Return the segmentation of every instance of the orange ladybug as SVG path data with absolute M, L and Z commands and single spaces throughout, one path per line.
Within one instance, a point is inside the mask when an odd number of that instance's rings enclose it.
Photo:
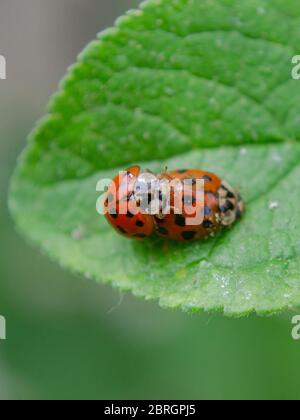
M 112 227 L 120 234 L 130 239 L 135 239 L 140 240 L 152 235 L 155 229 L 155 221 L 152 215 L 145 214 L 141 211 L 140 204 L 136 199 L 135 195 L 137 184 L 141 170 L 139 166 L 132 166 L 127 170 L 117 175 L 108 189 L 105 196 L 105 200 L 104 204 L 105 208 L 105 216 Z
M 182 241 L 199 240 L 214 236 L 223 228 L 232 226 L 244 213 L 244 204 L 238 192 L 233 189 L 229 184 L 222 180 L 216 175 L 207 171 L 193 170 L 180 170 L 162 174 L 161 177 L 171 180 L 177 179 L 181 183 L 190 181 L 191 188 L 184 192 L 182 198 L 184 206 L 183 210 L 180 214 L 176 214 L 173 204 L 170 214 L 163 217 L 156 217 L 156 230 L 157 234 L 172 240 Z M 200 224 L 196 225 L 190 225 L 187 220 L 196 214 L 197 207 L 202 209 L 203 218 Z M 204 196 L 197 200 L 197 181 L 204 181 Z
M 141 171 L 140 166 L 133 166 L 116 177 L 110 186 L 105 196 L 105 215 L 108 221 L 117 232 L 131 239 L 144 239 L 155 233 L 160 236 L 171 240 L 182 241 L 201 240 L 214 236 L 224 228 L 232 226 L 242 215 L 245 209 L 243 201 L 238 192 L 215 174 L 197 169 L 170 171 L 156 175 L 148 171 Z

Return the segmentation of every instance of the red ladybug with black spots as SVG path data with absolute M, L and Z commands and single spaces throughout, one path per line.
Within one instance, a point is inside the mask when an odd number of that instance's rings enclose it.
M 105 216 L 112 227 L 120 234 L 130 239 L 135 239 L 140 240 L 145 238 L 151 236 L 155 229 L 155 221 L 152 215 L 146 214 L 142 211 L 139 200 L 136 197 L 136 190 L 137 184 L 141 170 L 139 166 L 132 166 L 127 170 L 117 175 L 106 192 L 104 206 L 105 204 Z
M 243 215 L 245 208 L 243 201 L 238 192 L 215 174 L 200 170 L 186 170 L 168 171 L 155 175 L 149 171 L 141 171 L 140 166 L 133 166 L 116 177 L 108 189 L 105 198 L 105 215 L 108 221 L 117 232 L 128 238 L 141 240 L 155 234 L 170 240 L 183 241 L 201 240 L 214 236 L 224 228 L 232 226 Z M 202 216 L 198 224 L 191 224 L 190 220 L 196 215 L 198 210 Z M 202 189 L 202 194 L 198 194 L 199 184 Z M 181 199 L 183 206 L 178 206 Z

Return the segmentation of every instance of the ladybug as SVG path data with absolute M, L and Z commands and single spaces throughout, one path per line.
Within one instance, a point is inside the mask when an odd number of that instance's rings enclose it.
M 144 239 L 155 233 L 159 236 L 172 240 L 181 241 L 201 240 L 214 236 L 225 227 L 231 227 L 244 213 L 244 203 L 238 192 L 215 174 L 199 170 L 188 170 L 166 171 L 160 174 L 156 175 L 149 171 L 141 171 L 140 166 L 133 166 L 117 176 L 109 187 L 105 197 L 105 215 L 109 223 L 121 234 L 130 239 Z M 190 223 L 190 221 L 200 210 L 202 217 L 199 223 Z M 199 194 L 201 186 L 202 194 Z M 178 202 L 178 196 L 181 202 Z
M 108 221 L 115 230 L 122 235 L 130 239 L 134 239 L 141 240 L 151 236 L 155 228 L 155 221 L 152 215 L 145 214 L 141 211 L 140 204 L 136 199 L 135 195 L 135 191 L 138 181 L 140 182 L 141 167 L 137 166 L 133 166 L 117 175 L 109 187 L 104 198 L 104 204 L 105 216 Z
M 231 226 L 241 217 L 244 212 L 244 204 L 238 192 L 233 189 L 227 182 L 223 181 L 216 175 L 212 173 L 199 170 L 180 170 L 167 173 L 164 173 L 159 177 L 168 179 L 169 181 L 178 180 L 179 185 L 185 183 L 192 187 L 183 190 L 182 200 L 183 204 L 182 212 L 177 215 L 172 198 L 171 192 L 171 212 L 164 217 L 156 216 L 156 231 L 158 235 L 172 240 L 183 241 L 200 240 L 215 236 L 222 228 Z M 197 208 L 202 210 L 203 218 L 201 223 L 197 225 L 190 225 L 187 220 L 195 215 Z M 204 181 L 204 195 L 203 200 L 197 201 L 197 181 Z

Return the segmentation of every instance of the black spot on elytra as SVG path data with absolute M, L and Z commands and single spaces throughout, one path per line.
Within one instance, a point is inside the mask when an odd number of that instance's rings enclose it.
M 175 218 L 175 224 L 181 227 L 185 227 L 186 225 L 186 220 L 184 216 L 180 215 L 176 215 Z
M 138 227 L 142 227 L 141 228 L 144 226 L 144 222 L 143 222 L 140 220 L 139 219 L 136 223 L 137 228 Z
M 227 193 L 227 197 L 230 199 L 234 199 L 235 198 L 235 194 L 232 192 L 228 190 Z
M 164 235 L 168 235 L 168 231 L 167 229 L 163 227 L 159 227 L 157 230 L 160 234 Z
M 196 232 L 192 231 L 183 231 L 185 232 L 181 232 L 183 233 L 181 234 L 184 240 L 191 240 L 195 238 L 196 234 Z
M 222 213 L 225 213 L 230 210 L 234 210 L 235 208 L 233 204 L 230 200 L 227 200 L 224 206 L 221 206 L 220 209 Z
M 181 169 L 177 171 L 179 174 L 183 174 L 187 172 L 187 169 Z
M 235 194 L 226 187 L 223 185 L 221 187 L 225 192 L 226 190 L 227 196 L 227 197 L 231 199 L 235 198 Z
M 118 213 L 117 215 L 116 209 L 111 209 L 110 211 L 110 215 L 113 219 L 117 219 L 118 217 Z
M 210 176 L 206 175 L 201 178 L 201 179 L 207 182 L 212 182 L 212 178 Z
M 184 180 L 184 184 L 188 186 L 192 186 L 196 184 L 196 179 L 190 178 Z
M 227 208 L 230 210 L 234 210 L 235 208 L 234 204 L 229 200 L 227 200 L 226 203 Z
M 122 227 L 121 226 L 117 226 L 117 228 L 120 232 L 121 233 L 125 235 L 129 233 Z
M 203 226 L 205 229 L 209 229 L 213 227 L 213 223 L 211 221 L 207 220 L 206 219 L 203 223 Z
M 110 204 L 113 203 L 114 199 L 114 195 L 111 193 L 109 193 L 107 197 L 107 201 L 109 205 Z

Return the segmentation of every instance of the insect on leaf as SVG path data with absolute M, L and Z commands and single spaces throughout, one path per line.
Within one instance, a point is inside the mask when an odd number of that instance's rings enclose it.
M 300 143 L 300 121 L 299 114 L 300 82 L 291 79 L 292 57 L 299 53 L 300 39 L 300 12 L 298 0 L 149 0 L 119 20 L 113 28 L 103 33 L 87 47 L 66 77 L 59 91 L 51 101 L 47 117 L 38 124 L 20 161 L 12 182 L 10 206 L 19 229 L 64 267 L 148 299 L 158 299 L 162 306 L 189 311 L 221 310 L 230 315 L 242 315 L 250 312 L 271 313 L 300 303 Z M 214 172 L 239 189 L 247 205 L 246 216 L 235 227 L 207 241 L 189 244 L 164 242 L 157 239 L 135 243 L 119 237 L 95 211 L 96 183 L 100 178 L 110 178 L 132 163 L 160 172 L 165 168 L 198 168 Z

